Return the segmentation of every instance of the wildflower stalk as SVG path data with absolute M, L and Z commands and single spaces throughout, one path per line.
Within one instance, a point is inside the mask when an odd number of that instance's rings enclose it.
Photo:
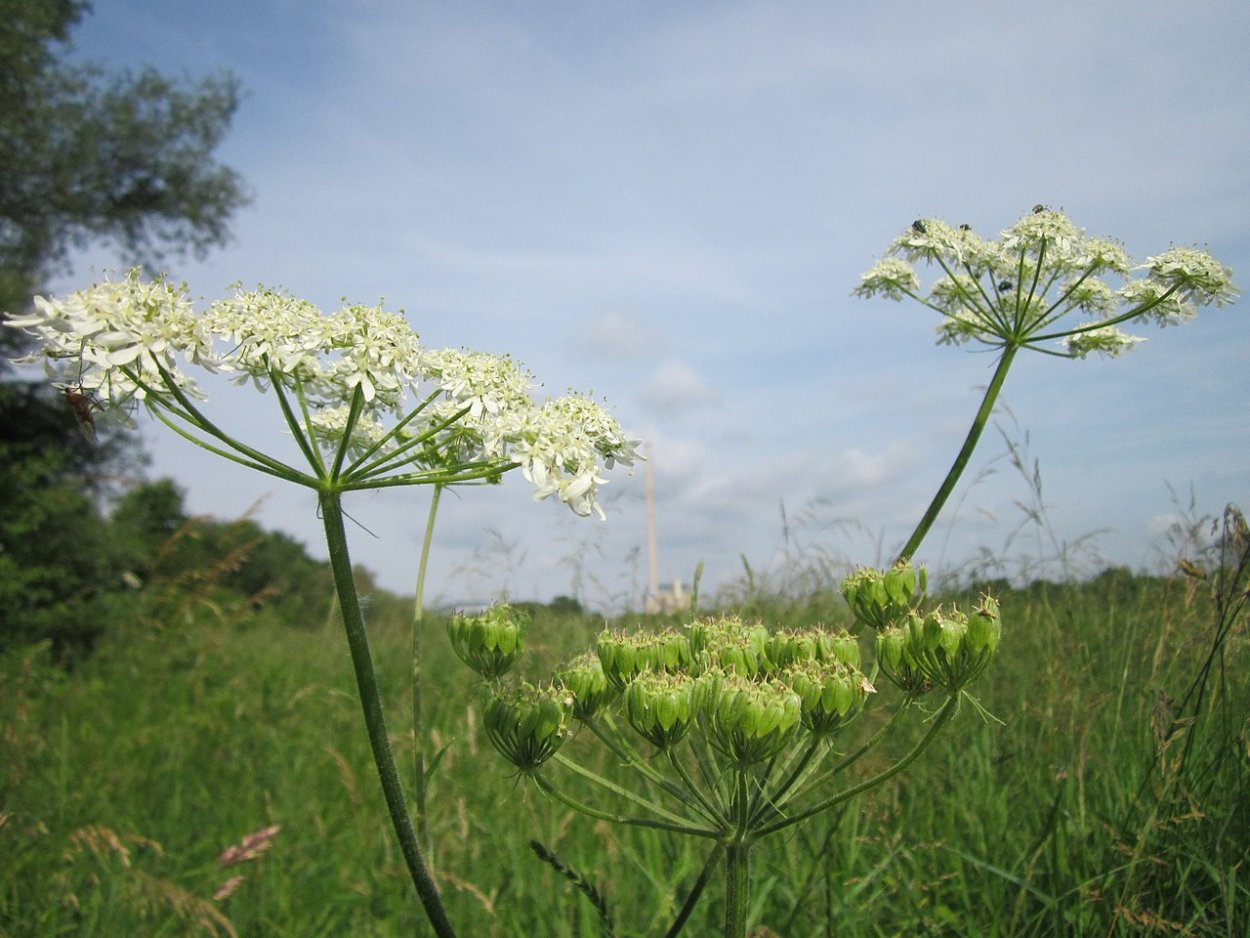
M 426 864 L 406 802 L 383 714 L 370 648 L 354 580 L 344 526 L 340 494 L 332 490 L 322 490 L 318 500 L 343 621 L 370 745 L 381 783 L 388 812 L 419 899 L 438 938 L 454 938 L 455 932 L 440 899 L 436 885 Z
M 413 614 L 411 644 L 412 658 L 412 719 L 414 750 L 414 801 L 416 808 L 416 825 L 420 841 L 428 855 L 432 855 L 432 841 L 430 836 L 426 806 L 427 788 L 422 702 L 424 681 L 422 643 L 424 623 L 424 589 L 435 524 L 443 486 L 438 484 L 433 486 L 417 573 Z
M 743 938 L 746 934 L 747 918 L 749 910 L 750 888 L 750 870 L 749 861 L 751 845 L 747 842 L 738 841 L 727 845 L 725 849 L 726 867 L 726 912 L 723 935 L 727 938 Z
M 895 564 L 911 559 L 924 540 L 965 470 L 993 410 L 1019 347 L 1013 343 L 1005 347 L 963 444 L 950 469 L 920 521 L 897 556 Z

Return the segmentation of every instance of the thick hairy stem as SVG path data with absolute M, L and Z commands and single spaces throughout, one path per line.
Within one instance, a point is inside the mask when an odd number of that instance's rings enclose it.
M 912 558 L 935 521 L 965 470 L 993 409 L 1017 350 L 1016 346 L 1008 345 L 1004 350 L 962 447 L 951 468 L 921 520 L 897 558 L 896 562 Z
M 750 895 L 749 880 L 750 876 L 749 865 L 750 843 L 738 841 L 726 846 L 726 911 L 724 929 L 724 938 L 745 938 Z
M 440 938 L 454 938 L 455 932 L 443 906 L 433 879 L 424 860 L 406 804 L 381 705 L 368 639 L 354 582 L 344 527 L 340 495 L 335 492 L 321 492 L 318 498 L 343 622 L 351 655 L 368 735 L 388 811 L 419 898 L 436 935 Z

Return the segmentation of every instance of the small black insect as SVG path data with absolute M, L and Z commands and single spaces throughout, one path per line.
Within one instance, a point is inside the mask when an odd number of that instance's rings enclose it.
M 912 230 L 919 234 L 923 234 L 927 233 L 927 229 L 923 221 L 919 219 L 912 222 Z
M 1044 204 L 1038 203 L 1033 207 L 1032 212 L 1035 214 L 1039 214 L 1047 210 L 1047 208 Z
M 971 231 L 971 225 L 967 223 L 963 223 L 958 226 L 961 231 Z
M 1004 280 L 997 283 L 997 290 L 1001 293 L 1010 291 L 1015 286 L 1012 282 Z

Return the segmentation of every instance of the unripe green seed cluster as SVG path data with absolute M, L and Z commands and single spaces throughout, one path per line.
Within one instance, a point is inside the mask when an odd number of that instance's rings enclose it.
M 498 751 L 523 772 L 535 771 L 555 753 L 569 735 L 567 722 L 572 706 L 572 700 L 567 690 L 555 685 L 539 687 L 524 683 L 495 693 L 487 703 L 484 713 L 484 724 L 489 738 Z
M 461 660 L 480 675 L 490 681 L 498 680 L 511 669 L 522 651 L 524 631 L 531 622 L 529 615 L 504 604 L 491 607 L 479 615 L 453 614 L 447 622 L 447 631 L 453 649 Z
M 917 612 L 910 613 L 904 624 L 879 631 L 877 638 L 877 658 L 882 671 L 900 688 L 910 694 L 920 694 L 936 686 L 958 691 L 985 670 L 998 648 L 1001 637 L 1001 623 L 997 600 L 984 595 L 975 610 L 967 614 L 955 609 L 945 611 L 940 607 L 922 615 Z
M 843 579 L 840 592 L 858 621 L 878 631 L 900 624 L 922 600 L 927 586 L 927 575 L 923 568 L 918 568 L 904 558 L 885 571 L 863 567 Z
M 502 605 L 477 616 L 454 616 L 447 628 L 457 655 L 498 686 L 486 710 L 487 731 L 496 748 L 524 773 L 535 770 L 551 757 L 569 734 L 569 723 L 591 723 L 616 706 L 630 728 L 659 750 L 667 751 L 696 731 L 730 763 L 742 769 L 777 757 L 799 737 L 824 738 L 839 731 L 856 718 L 877 688 L 861 669 L 860 640 L 845 630 L 816 627 L 770 631 L 764 625 L 726 616 L 699 619 L 682 629 L 602 631 L 594 648 L 556 669 L 552 683 L 540 688 L 525 683 L 508 689 L 497 684 L 518 656 L 528 618 Z M 939 687 L 958 693 L 989 664 L 1002 638 L 998 604 L 986 595 L 971 613 L 940 607 L 925 613 L 916 608 L 925 586 L 924 572 L 904 562 L 886 571 L 861 570 L 850 576 L 842 589 L 858 620 L 877 629 L 875 668 L 911 697 Z

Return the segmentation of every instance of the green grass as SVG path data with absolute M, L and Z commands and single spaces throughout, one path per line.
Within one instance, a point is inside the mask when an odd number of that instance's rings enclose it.
M 1250 935 L 1250 664 L 1244 615 L 1227 634 L 1200 700 L 1184 698 L 1211 651 L 1217 613 L 1199 581 L 1105 577 L 1091 584 L 1047 585 L 1001 594 L 1005 635 L 999 659 L 974 689 L 1002 726 L 965 707 L 947 733 L 901 778 L 837 812 L 763 844 L 754 862 L 755 919 L 761 935 Z M 94 935 L 388 936 L 424 933 L 410 883 L 387 823 L 340 630 L 223 625 L 203 615 L 193 621 L 112 631 L 95 656 L 66 675 L 33 648 L 0 658 L 0 935 Z M 436 622 L 426 640 L 427 751 L 445 750 L 429 786 L 433 863 L 452 919 L 464 935 L 599 936 L 600 916 L 566 874 L 537 858 L 528 843 L 536 839 L 605 897 L 620 935 L 663 935 L 702 866 L 707 846 L 640 830 L 621 830 L 569 813 L 509 775 L 481 733 L 472 675 L 454 659 Z M 410 770 L 408 635 L 401 610 L 379 606 L 370 629 L 400 768 Z M 591 641 L 601 621 L 539 618 L 531 642 L 531 675 Z M 223 871 L 216 862 L 223 848 L 272 823 L 282 827 L 269 851 L 248 863 Z M 718 933 L 720 883 L 715 879 L 683 935 Z M 222 902 L 210 898 L 223 881 L 240 872 L 247 880 Z M 569 744 L 606 771 L 612 770 L 580 737 Z

